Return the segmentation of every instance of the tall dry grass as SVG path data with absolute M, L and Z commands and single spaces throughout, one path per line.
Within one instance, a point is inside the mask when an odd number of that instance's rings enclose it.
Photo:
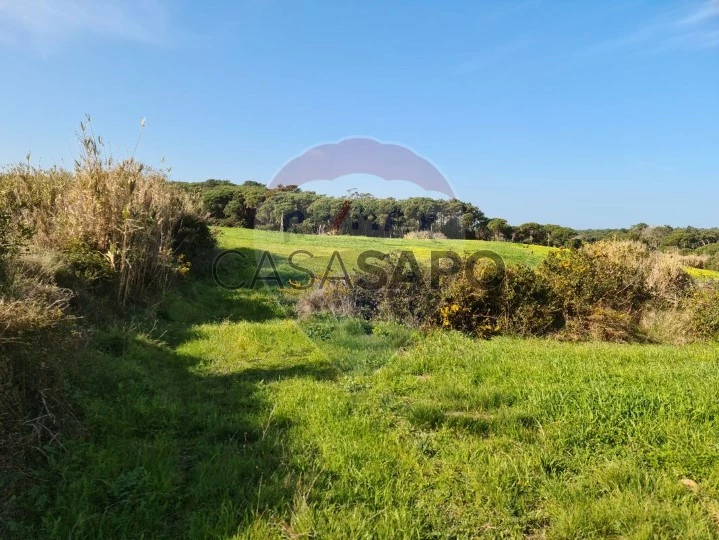
M 674 306 L 689 294 L 693 286 L 693 281 L 684 268 L 687 264 L 683 257 L 650 249 L 646 244 L 634 241 L 602 241 L 582 247 L 582 250 L 588 253 L 594 258 L 602 259 L 609 262 L 612 266 L 628 269 L 636 278 L 636 282 L 644 284 L 647 291 L 655 303 Z
M 59 169 L 42 170 L 27 164 L 11 167 L 1 176 L 0 209 L 13 225 L 12 238 L 32 237 L 32 243 L 43 248 L 70 250 L 79 244 L 102 254 L 109 270 L 117 279 L 117 302 L 124 307 L 131 297 L 141 297 L 149 291 L 163 287 L 172 271 L 174 262 L 173 243 L 173 230 L 183 216 L 197 213 L 198 207 L 188 194 L 168 184 L 165 172 L 147 167 L 131 158 L 119 162 L 102 156 L 102 140 L 94 137 L 86 125 L 82 125 L 80 140 L 83 151 L 72 172 Z

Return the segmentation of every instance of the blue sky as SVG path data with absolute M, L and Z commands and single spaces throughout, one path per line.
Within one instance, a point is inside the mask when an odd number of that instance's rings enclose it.
M 148 118 L 136 157 L 151 164 L 171 166 L 174 180 L 202 180 L 210 177 L 267 182 L 289 160 L 316 145 L 362 135 L 407 146 L 436 165 L 448 179 L 459 198 L 473 201 L 490 216 L 502 216 L 514 223 L 537 221 L 584 227 L 628 226 L 634 223 L 709 226 L 719 224 L 719 0 L 623 1 L 382 2 L 369 0 L 353 2 L 259 0 L 200 2 L 159 0 L 0 0 L 0 164 L 22 160 L 29 150 L 36 165 L 70 164 L 78 149 L 73 135 L 86 112 L 94 117 L 94 130 L 108 140 L 111 152 L 119 158 L 133 152 L 141 118 Z M 341 193 L 350 188 L 397 196 L 418 194 L 412 186 L 359 176 L 311 186 L 322 192 Z

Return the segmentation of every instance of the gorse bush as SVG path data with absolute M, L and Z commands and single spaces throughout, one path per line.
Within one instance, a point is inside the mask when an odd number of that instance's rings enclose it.
M 655 319 L 657 311 L 678 310 L 692 294 L 694 283 L 677 258 L 651 251 L 643 244 L 636 242 L 599 242 L 576 250 L 565 249 L 553 251 L 536 269 L 525 266 L 510 267 L 503 271 L 493 263 L 470 265 L 467 255 L 461 260 L 463 271 L 455 275 L 443 276 L 438 287 L 431 287 L 425 272 L 410 268 L 400 269 L 399 278 L 379 290 L 362 291 L 362 281 L 369 279 L 365 273 L 354 277 L 355 288 L 342 284 L 323 291 L 313 291 L 300 302 L 303 314 L 321 311 L 398 321 L 417 326 L 437 326 L 454 329 L 484 337 L 502 334 L 525 336 L 542 336 L 552 334 L 571 340 L 639 341 L 648 339 L 642 323 L 646 314 L 651 312 Z M 397 271 L 394 261 L 388 261 L 388 276 Z
M 674 306 L 691 292 L 693 281 L 677 259 L 652 251 L 643 244 L 636 242 L 599 242 L 576 250 L 563 250 L 552 252 L 539 267 L 538 271 L 551 287 L 553 296 L 560 304 L 564 320 L 581 320 L 593 316 L 599 308 L 606 316 L 607 310 L 627 315 L 633 322 L 638 322 L 648 306 Z
M 719 340 L 719 285 L 715 284 L 709 284 L 696 290 L 692 297 L 688 301 L 688 309 L 691 315 L 691 330 L 698 336 L 704 338 Z
M 540 266 L 538 272 L 550 285 L 553 295 L 560 305 L 565 319 L 587 317 L 597 307 L 630 313 L 636 313 L 651 296 L 647 279 L 649 271 L 649 255 L 640 243 L 610 243 L 602 242 L 585 247 L 579 250 L 561 250 L 550 253 Z
M 545 335 L 562 326 L 561 312 L 548 283 L 537 271 L 522 265 L 507 268 L 503 273 L 502 279 L 498 279 L 496 267 L 490 264 L 476 267 L 473 277 L 466 270 L 458 276 L 445 278 L 441 283 L 441 302 L 439 310 L 439 321 L 442 327 L 456 329 L 486 337 L 503 333 L 524 336 Z M 463 262 L 466 268 L 466 258 Z

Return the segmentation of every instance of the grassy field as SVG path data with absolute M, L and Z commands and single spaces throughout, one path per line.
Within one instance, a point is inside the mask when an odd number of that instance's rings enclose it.
M 37 485 L 22 502 L 28 519 L 9 524 L 19 536 L 59 538 L 171 537 L 264 538 L 434 538 L 502 537 L 567 538 L 606 536 L 711 538 L 719 536 L 719 351 L 714 345 L 673 346 L 578 344 L 504 338 L 481 342 L 453 332 L 419 333 L 393 324 L 319 318 L 296 322 L 290 301 L 276 289 L 228 291 L 194 280 L 180 293 L 166 298 L 154 323 L 139 322 L 96 332 L 81 355 L 73 377 L 74 407 L 85 428 L 61 447 L 48 448 L 51 468 L 37 473 Z M 428 243 L 339 237 L 292 237 L 237 229 L 223 231 L 221 245 L 255 255 L 254 250 L 268 250 L 281 259 L 300 247 L 326 258 L 336 249 L 349 260 L 363 249 L 416 249 L 420 259 L 429 253 Z M 538 263 L 544 250 L 507 244 L 471 242 L 471 247 L 495 250 L 510 262 Z M 437 249 L 463 249 L 462 243 L 443 241 Z M 284 259 L 279 273 L 292 274 Z
M 381 239 L 367 237 L 284 234 L 268 231 L 257 231 L 239 228 L 219 228 L 220 247 L 226 249 L 256 249 L 252 263 L 257 263 L 261 252 L 266 250 L 272 253 L 281 275 L 295 276 L 296 272 L 287 264 L 287 256 L 298 250 L 307 250 L 313 255 L 311 259 L 304 255 L 298 255 L 296 262 L 314 271 L 319 277 L 326 268 L 333 253 L 338 251 L 349 272 L 356 269 L 357 256 L 362 252 L 368 250 L 377 250 L 387 253 L 395 251 L 409 250 L 413 252 L 420 263 L 429 264 L 432 251 L 450 250 L 460 253 L 472 253 L 482 250 L 491 251 L 501 256 L 506 265 L 521 264 L 535 266 L 540 263 L 553 248 L 543 246 L 470 240 L 427 240 Z M 687 270 L 697 280 L 719 279 L 719 272 L 703 269 L 687 268 Z M 339 275 L 339 265 L 335 261 L 332 275 Z
M 471 253 L 481 250 L 490 250 L 501 256 L 507 264 L 517 264 L 522 263 L 535 266 L 552 250 L 548 247 L 500 242 L 493 242 L 470 240 L 421 240 L 387 239 L 353 236 L 329 236 L 285 234 L 269 231 L 259 231 L 237 228 L 220 228 L 219 233 L 220 247 L 225 249 L 246 248 L 262 251 L 269 251 L 283 263 L 292 252 L 300 249 L 308 251 L 314 255 L 314 260 L 309 261 L 308 267 L 316 270 L 325 269 L 333 252 L 338 252 L 350 271 L 356 267 L 357 256 L 363 251 L 376 250 L 386 253 L 397 251 L 412 251 L 420 263 L 429 264 L 431 251 L 452 250 L 460 254 L 466 252 Z M 298 257 L 298 261 L 307 261 L 305 257 Z

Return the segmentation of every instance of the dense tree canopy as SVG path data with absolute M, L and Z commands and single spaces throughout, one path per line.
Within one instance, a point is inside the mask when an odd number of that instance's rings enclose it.
M 377 198 L 369 194 L 353 194 L 345 198 L 334 197 L 303 191 L 295 186 L 283 186 L 271 189 L 256 182 L 249 181 L 239 185 L 215 179 L 200 183 L 178 183 L 185 189 L 196 194 L 200 199 L 204 209 L 212 222 L 219 225 L 244 227 L 314 234 L 331 232 L 342 234 L 393 237 L 401 236 L 409 232 L 425 231 L 440 232 L 451 238 L 480 238 L 484 235 L 487 219 L 482 211 L 472 204 L 453 199 L 441 200 L 424 197 L 417 197 L 401 200 L 390 198 Z
M 502 218 L 487 218 L 483 212 L 473 204 L 455 199 L 445 200 L 422 197 L 414 197 L 402 200 L 391 198 L 377 198 L 367 193 L 354 193 L 345 197 L 333 197 L 302 190 L 295 186 L 280 186 L 272 189 L 254 180 L 236 184 L 226 180 L 211 179 L 200 183 L 177 183 L 183 188 L 197 195 L 211 222 L 217 225 L 243 227 L 315 234 L 330 233 L 390 237 L 400 237 L 407 233 L 427 231 L 442 233 L 450 238 L 480 239 L 544 245 L 555 247 L 578 247 L 582 244 L 608 239 L 640 241 L 655 249 L 678 249 L 684 252 L 714 253 L 714 246 L 719 251 L 719 228 L 701 229 L 693 227 L 677 228 L 640 223 L 629 228 L 576 231 L 566 226 L 529 222 L 514 226 Z

